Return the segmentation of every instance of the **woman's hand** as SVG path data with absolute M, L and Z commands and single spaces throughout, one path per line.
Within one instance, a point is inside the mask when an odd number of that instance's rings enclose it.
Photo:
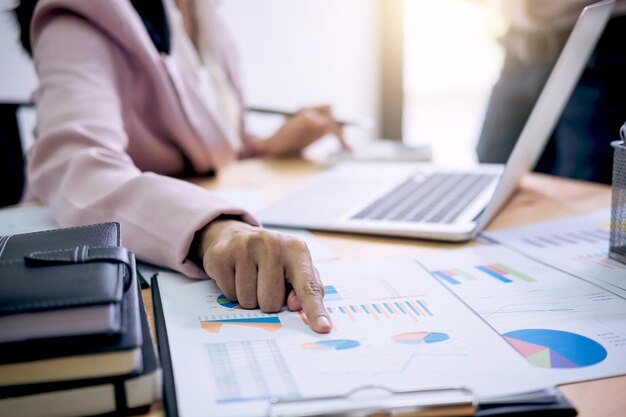
M 203 267 L 207 274 L 216 281 L 219 288 L 228 299 L 238 302 L 241 307 L 248 309 L 259 308 L 266 313 L 280 312 L 287 298 L 287 307 L 292 311 L 303 309 L 312 330 L 321 333 L 328 333 L 333 326 L 323 304 L 324 289 L 305 243 L 298 239 L 234 220 L 219 219 L 212 222 L 199 233 L 198 254 L 203 261 Z M 286 294 L 286 283 L 291 283 L 293 290 Z
M 329 133 L 334 134 L 338 139 L 343 149 L 348 151 L 349 147 L 346 143 L 342 127 L 337 123 L 334 117 L 330 106 L 318 106 L 316 107 L 307 107 L 300 110 L 295 116 L 288 118 L 281 128 L 272 136 L 266 140 L 256 142 L 256 153 L 260 155 L 274 157 L 298 153 L 307 146 Z

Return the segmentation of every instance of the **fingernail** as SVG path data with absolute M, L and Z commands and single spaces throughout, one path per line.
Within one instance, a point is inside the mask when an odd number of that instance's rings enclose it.
M 292 291 L 287 301 L 288 307 L 293 311 L 301 310 L 303 308 L 302 307 L 298 299 L 296 294 Z
M 320 327 L 330 327 L 331 325 L 331 324 L 328 318 L 324 316 L 320 316 L 317 320 L 317 325 Z

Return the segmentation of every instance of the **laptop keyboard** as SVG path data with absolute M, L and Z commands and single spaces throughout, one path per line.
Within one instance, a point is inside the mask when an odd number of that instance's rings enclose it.
M 378 220 L 412 222 L 444 223 L 446 224 L 453 223 L 460 214 L 497 176 L 492 174 L 438 173 L 425 177 L 412 177 L 369 205 L 351 218 L 353 219 L 366 220 Z

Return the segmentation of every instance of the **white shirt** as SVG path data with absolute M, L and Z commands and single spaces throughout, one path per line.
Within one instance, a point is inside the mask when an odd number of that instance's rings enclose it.
M 240 151 L 243 145 L 241 140 L 240 121 L 242 111 L 236 91 L 227 77 L 217 45 L 214 22 L 215 18 L 213 0 L 191 0 L 194 4 L 196 13 L 193 17 L 196 21 L 198 30 L 196 42 L 192 42 L 185 28 L 182 14 L 173 0 L 165 0 L 164 5 L 170 26 L 172 50 L 177 52 L 193 71 L 197 79 L 200 96 L 210 112 L 216 116 L 216 120 L 233 150 Z

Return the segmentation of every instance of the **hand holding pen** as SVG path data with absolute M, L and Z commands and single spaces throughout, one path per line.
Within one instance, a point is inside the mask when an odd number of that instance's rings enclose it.
M 280 156 L 298 153 L 304 148 L 327 134 L 334 134 L 340 142 L 342 150 L 349 151 L 350 147 L 345 139 L 343 127 L 355 125 L 356 123 L 336 119 L 330 106 L 305 107 L 297 112 L 290 112 L 272 109 L 253 107 L 247 110 L 258 113 L 282 115 L 288 118 L 285 123 L 276 133 L 266 140 L 255 141 L 255 154 L 267 156 Z
M 375 126 L 372 120 L 367 118 L 360 118 L 352 120 L 340 119 L 335 119 L 336 123 L 343 127 L 353 127 L 363 129 L 371 129 Z M 247 111 L 255 113 L 278 115 L 286 117 L 292 117 L 296 116 L 298 112 L 294 112 L 283 110 L 271 108 L 251 106 L 253 107 L 247 107 Z M 309 107 L 313 109 L 330 108 L 330 106 L 318 106 L 316 107 Z

